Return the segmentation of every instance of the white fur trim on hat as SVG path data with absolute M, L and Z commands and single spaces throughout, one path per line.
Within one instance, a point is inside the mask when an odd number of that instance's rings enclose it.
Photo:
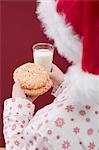
M 67 88 L 63 89 L 66 91 L 67 99 L 73 101 L 79 101 L 83 104 L 87 104 L 86 103 L 90 104 L 91 102 L 91 104 L 98 103 L 99 105 L 99 75 L 93 75 L 93 74 L 82 71 L 81 67 L 79 65 L 76 65 L 69 67 L 69 69 L 65 76 L 65 83 L 67 87 Z
M 55 0 L 37 0 L 39 3 L 37 10 L 37 14 L 39 19 L 41 20 L 44 30 L 45 34 L 50 38 L 54 40 L 55 44 L 55 45 L 57 48 L 59 53 L 66 58 L 69 62 L 71 61 L 75 64 L 79 62 L 81 62 L 82 52 L 82 43 L 78 36 L 78 35 L 75 34 L 71 25 L 70 24 L 65 22 L 64 17 L 57 13 L 56 9 L 56 5 Z

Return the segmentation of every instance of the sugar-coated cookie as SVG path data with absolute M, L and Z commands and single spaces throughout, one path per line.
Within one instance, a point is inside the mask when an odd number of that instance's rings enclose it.
M 20 66 L 16 69 L 15 70 L 13 74 L 14 81 L 18 80 L 20 82 L 20 86 L 24 89 L 25 93 L 26 94 L 30 96 L 38 96 L 43 94 L 49 90 L 51 88 L 52 84 L 52 80 L 50 79 L 48 74 L 45 69 L 41 66 L 37 64 L 31 63 L 28 63 L 24 64 Z

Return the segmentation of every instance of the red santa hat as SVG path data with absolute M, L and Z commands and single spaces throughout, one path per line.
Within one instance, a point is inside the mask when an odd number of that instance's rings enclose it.
M 68 85 L 67 92 L 69 99 L 74 99 L 83 102 L 89 102 L 87 103 L 94 102 L 98 102 L 99 104 L 99 43 L 99 1 L 76 1 L 69 0 L 71 1 L 61 0 L 48 0 L 46 1 L 42 0 L 38 0 L 39 4 L 37 9 L 37 13 L 39 18 L 42 22 L 45 34 L 50 38 L 54 40 L 55 45 L 57 48 L 59 53 L 66 58 L 69 62 L 73 62 L 73 66 L 69 69 L 66 75 L 66 80 Z

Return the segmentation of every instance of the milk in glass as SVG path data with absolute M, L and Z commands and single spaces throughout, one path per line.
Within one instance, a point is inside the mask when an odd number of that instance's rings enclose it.
M 42 66 L 48 71 L 52 70 L 51 69 L 53 57 L 53 51 L 51 51 L 47 49 L 41 49 L 37 50 L 33 52 L 34 58 L 34 63 L 38 64 Z

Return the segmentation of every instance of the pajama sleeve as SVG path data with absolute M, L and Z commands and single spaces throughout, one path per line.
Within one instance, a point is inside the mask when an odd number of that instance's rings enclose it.
M 24 130 L 29 123 L 29 122 L 32 118 L 34 111 L 34 109 L 35 107 L 33 103 L 26 99 L 16 98 L 15 99 L 11 98 L 6 100 L 5 99 L 4 106 L 4 112 L 3 117 L 4 123 L 3 121 L 4 125 L 4 130 L 3 128 L 5 141 L 6 146 L 6 150 L 10 150 L 12 149 L 16 150 L 17 149 L 21 149 L 23 147 L 24 143 Z
M 43 149 L 47 147 L 50 150 L 52 149 L 52 147 L 46 140 L 42 135 L 40 135 L 38 131 L 34 128 L 31 129 L 31 122 L 33 118 L 34 109 L 35 107 L 33 103 L 26 99 L 18 98 L 12 99 L 14 98 L 12 98 L 5 100 L 4 105 L 3 121 L 4 125 L 3 129 L 4 135 L 5 140 L 6 150 L 29 150 L 31 145 L 32 149 L 43 148 Z M 30 131 L 31 135 L 28 135 L 28 131 Z

